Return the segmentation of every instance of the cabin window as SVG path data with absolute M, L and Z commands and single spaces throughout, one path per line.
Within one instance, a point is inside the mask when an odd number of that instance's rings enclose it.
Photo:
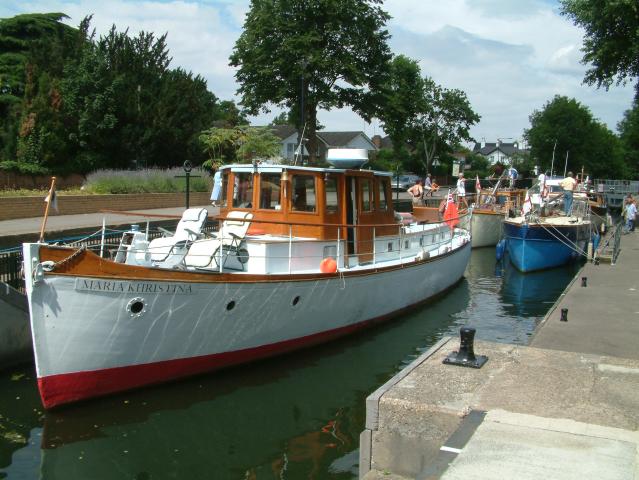
M 334 213 L 338 212 L 338 194 L 337 177 L 334 175 L 326 175 L 324 184 L 325 192 L 325 197 L 326 213 Z
M 292 188 L 293 192 L 292 207 L 292 211 L 311 212 L 316 212 L 316 196 L 315 177 L 307 175 L 294 175 L 292 179 Z
M 227 197 L 229 177 L 229 172 L 228 170 L 224 170 L 222 174 L 222 184 L 221 189 L 220 206 L 222 207 L 226 207 L 227 205 Z
M 388 209 L 388 203 L 387 196 L 386 183 L 385 179 L 381 178 L 380 178 L 378 183 L 379 187 L 379 209 L 383 211 L 389 210 Z
M 372 182 L 366 178 L 361 180 L 362 204 L 362 211 L 367 212 L 372 211 L 373 207 L 373 197 Z
M 234 188 L 233 203 L 233 207 L 238 208 L 252 208 L 253 186 L 253 174 L 243 172 L 234 174 L 235 183 Z
M 260 177 L 260 209 L 278 210 L 281 208 L 280 199 L 280 191 L 281 173 L 262 173 Z

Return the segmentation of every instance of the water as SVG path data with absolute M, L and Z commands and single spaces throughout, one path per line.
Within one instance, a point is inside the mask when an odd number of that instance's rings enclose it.
M 456 335 L 462 324 L 477 327 L 477 338 L 526 345 L 535 327 L 577 271 L 577 266 L 523 275 L 508 265 L 495 264 L 494 248 L 474 250 L 465 279 L 444 296 L 414 312 L 382 326 L 333 343 L 262 362 L 171 384 L 132 392 L 48 412 L 41 407 L 32 365 L 0 373 L 0 479 L 138 479 L 334 479 L 357 479 L 359 435 L 365 422 L 365 397 L 445 335 Z

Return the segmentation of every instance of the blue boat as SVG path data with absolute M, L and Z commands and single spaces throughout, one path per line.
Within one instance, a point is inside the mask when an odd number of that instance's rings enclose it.
M 528 219 L 522 216 L 504 220 L 504 235 L 506 239 L 506 248 L 511 261 L 516 268 L 522 272 L 529 272 L 562 266 L 585 255 L 588 241 L 591 235 L 591 221 L 587 218 L 563 216 L 543 217 Z

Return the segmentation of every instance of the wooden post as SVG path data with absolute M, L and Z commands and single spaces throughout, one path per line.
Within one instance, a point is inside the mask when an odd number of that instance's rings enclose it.
M 46 203 L 45 211 L 40 233 L 39 243 L 42 243 L 44 238 L 44 233 L 51 203 L 55 194 L 55 187 L 56 177 L 52 177 L 51 185 L 48 196 L 48 200 Z

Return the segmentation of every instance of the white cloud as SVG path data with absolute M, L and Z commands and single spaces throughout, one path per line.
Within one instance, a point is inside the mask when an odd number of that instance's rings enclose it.
M 591 108 L 593 114 L 613 129 L 631 103 L 633 93 L 632 86 L 610 88 L 609 92 L 582 85 L 585 67 L 579 63 L 581 56 L 582 32 L 567 19 L 559 15 L 559 4 L 553 0 L 416 0 L 387 0 L 382 7 L 393 17 L 389 24 L 392 50 L 419 60 L 423 72 L 448 88 L 460 88 L 466 92 L 475 110 L 482 115 L 482 121 L 471 130 L 476 138 L 520 138 L 534 109 L 539 109 L 556 94 L 573 97 Z M 101 0 L 3 0 L 0 4 L 0 16 L 5 17 L 20 13 L 61 11 L 71 16 L 70 24 L 76 26 L 85 15 L 93 14 L 92 24 L 100 35 L 106 33 L 114 23 L 119 30 L 129 29 L 134 34 L 142 30 L 154 32 L 158 36 L 166 33 L 173 67 L 179 66 L 207 78 L 210 90 L 223 99 L 233 98 L 237 89 L 233 68 L 228 65 L 228 58 L 240 33 L 249 4 L 248 0 Z M 332 130 L 363 130 L 370 135 L 381 132 L 376 121 L 371 126 L 347 109 L 318 113 L 319 121 Z M 254 117 L 255 123 L 267 123 L 280 111 Z

